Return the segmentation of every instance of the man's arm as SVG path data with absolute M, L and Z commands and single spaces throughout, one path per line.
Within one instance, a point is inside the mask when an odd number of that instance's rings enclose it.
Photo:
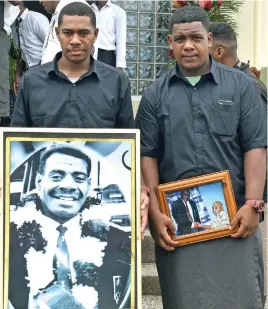
M 32 127 L 32 122 L 30 117 L 29 108 L 29 95 L 28 97 L 29 92 L 28 89 L 29 89 L 27 73 L 23 76 L 22 80 L 21 85 L 19 90 L 12 117 L 10 126 L 13 127 Z
M 262 200 L 266 174 L 266 157 L 267 135 L 267 114 L 259 92 L 253 82 L 246 84 L 246 88 L 243 84 L 240 91 L 243 91 L 241 98 L 241 104 L 240 119 L 238 133 L 242 148 L 244 149 L 244 163 L 245 189 L 245 203 L 247 199 Z M 235 238 L 242 237 L 246 238 L 253 234 L 257 228 L 259 223 L 259 215 L 252 206 L 244 205 L 239 210 L 231 223 L 231 227 L 234 228 L 239 227 L 239 231 L 231 236 Z
M 172 221 L 170 218 L 160 212 L 159 204 L 155 190 L 159 183 L 158 163 L 157 156 L 158 156 L 159 132 L 154 95 L 147 90 L 143 96 L 140 103 L 136 118 L 136 126 L 140 129 L 141 135 L 141 167 L 145 183 L 149 188 L 151 192 L 150 196 L 149 219 L 151 232 L 154 239 L 161 247 L 168 251 L 172 251 L 177 243 L 172 240 L 168 232 L 171 231 L 174 235 L 176 231 Z M 148 93 L 148 97 L 146 96 L 146 92 Z
M 118 10 L 117 11 L 115 23 L 115 27 L 116 45 L 116 67 L 119 68 L 126 68 L 126 36 L 127 32 L 126 17 L 126 12 L 122 9 Z
M 121 100 L 118 111 L 116 116 L 116 120 L 115 127 L 118 128 L 135 128 L 135 125 L 133 111 L 131 96 L 131 89 L 129 80 L 127 78 L 123 72 L 119 74 L 121 74 L 122 87 L 122 91 Z
M 42 15 L 43 14 L 33 15 L 33 30 L 36 36 L 37 37 L 43 42 L 44 42 L 47 34 L 49 30 L 49 22 L 46 16 Z

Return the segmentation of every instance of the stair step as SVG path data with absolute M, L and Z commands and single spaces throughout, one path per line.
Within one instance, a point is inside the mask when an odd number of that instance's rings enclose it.
M 161 296 L 155 296 L 150 295 L 146 296 L 143 296 L 142 301 L 142 309 L 163 309 L 162 301 Z
M 143 295 L 157 295 L 157 296 L 161 295 L 161 292 L 160 287 L 156 265 L 152 263 L 148 263 L 146 264 L 142 264 L 142 289 Z
M 142 242 L 142 262 L 145 263 L 154 263 L 155 261 L 154 243 L 154 241 L 152 238 L 148 229 L 146 229 L 145 232 L 145 236 L 143 241 Z

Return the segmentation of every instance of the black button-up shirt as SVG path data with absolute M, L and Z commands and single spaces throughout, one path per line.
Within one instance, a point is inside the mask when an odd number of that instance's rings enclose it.
M 80 77 L 78 81 L 73 83 L 62 73 L 58 69 L 57 62 L 61 57 L 61 52 L 55 57 L 54 61 L 29 70 L 24 76 L 19 92 L 11 122 L 11 126 L 22 127 L 49 127 L 72 128 L 131 128 L 135 127 L 132 108 L 130 84 L 125 74 L 120 72 L 114 68 L 91 58 L 91 64 L 89 72 Z
M 245 197 L 244 160 L 244 153 L 252 149 L 266 147 L 267 143 L 266 136 L 266 113 L 259 93 L 253 82 L 243 73 L 238 70 L 227 67 L 212 61 L 210 73 L 202 76 L 199 82 L 194 87 L 181 74 L 178 67 L 175 67 L 147 88 L 142 98 L 136 118 L 136 125 L 141 131 L 141 150 L 142 156 L 158 158 L 160 183 L 164 183 L 224 170 L 230 171 L 234 191 L 238 206 L 243 205 Z

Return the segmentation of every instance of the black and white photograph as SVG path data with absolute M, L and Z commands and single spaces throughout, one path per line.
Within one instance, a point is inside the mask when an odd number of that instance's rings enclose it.
M 19 136 L 5 139 L 5 154 L 6 173 L 5 178 L 10 180 L 5 185 L 5 208 L 6 214 L 5 218 L 9 218 L 9 249 L 9 272 L 5 267 L 5 280 L 8 275 L 8 296 L 9 308 L 20 309 L 99 309 L 136 308 L 136 283 L 136 215 L 135 206 L 136 202 L 135 187 L 136 168 L 135 163 L 135 139 L 101 137 L 93 139 L 84 136 L 73 138 L 66 137 L 62 134 L 52 138 L 36 137 L 26 138 Z M 7 231 L 7 222 L 5 222 L 5 231 Z
M 178 191 L 167 193 L 167 198 L 171 217 L 176 228 L 176 236 L 184 235 L 222 227 L 226 227 L 230 225 L 230 221 L 226 205 L 222 184 L 220 181 L 215 183 L 212 183 Z

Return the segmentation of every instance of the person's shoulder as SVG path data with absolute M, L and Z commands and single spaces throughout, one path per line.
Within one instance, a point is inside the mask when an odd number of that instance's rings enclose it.
M 243 72 L 235 68 L 230 67 L 220 63 L 216 62 L 215 63 L 216 69 L 220 72 L 227 75 L 241 76 L 245 76 L 247 75 Z
M 129 85 L 129 80 L 124 72 L 116 68 L 106 64 L 102 62 L 95 59 L 94 60 L 95 66 L 97 70 L 97 74 L 100 74 L 100 80 L 102 77 L 106 78 L 106 77 L 114 81 L 114 82 L 118 82 L 118 80 L 119 80 L 125 84 Z M 110 78 L 113 77 L 112 79 Z
M 169 71 L 165 73 L 160 77 L 153 81 L 145 90 L 143 96 L 148 98 L 152 97 L 159 98 L 160 95 L 164 93 L 164 90 L 168 88 L 169 83 L 171 76 L 171 70 L 169 70 Z
M 35 11 L 29 11 L 29 15 L 31 20 L 32 20 L 33 23 L 41 24 L 45 22 L 45 23 L 49 23 L 49 21 L 47 17 L 43 14 Z
M 115 9 L 117 13 L 124 14 L 126 14 L 126 11 L 122 8 L 116 4 L 112 3 L 109 4 Z
M 35 66 L 29 69 L 24 75 L 24 79 L 28 80 L 29 81 L 34 82 L 35 80 L 35 78 L 40 77 L 38 78 L 42 77 L 45 79 L 51 67 L 52 62 L 48 62 L 42 65 Z

